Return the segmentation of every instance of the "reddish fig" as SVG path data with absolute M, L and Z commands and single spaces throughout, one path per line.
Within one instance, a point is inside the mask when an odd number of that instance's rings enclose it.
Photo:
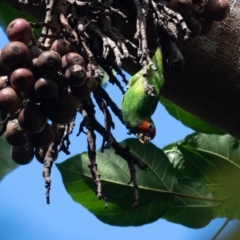
M 72 120 L 75 116 L 77 109 L 79 106 L 79 101 L 73 94 L 69 93 L 64 93 L 50 100 L 46 101 L 44 105 L 44 109 L 45 113 L 47 116 L 52 122 L 61 124 L 62 123 L 66 123 Z
M 75 87 L 71 86 L 71 88 L 70 86 L 72 94 L 74 94 L 77 98 L 81 99 L 85 99 L 89 97 L 90 93 L 96 88 L 98 84 L 96 80 L 94 80 L 91 76 L 87 78 L 85 83 L 81 86 L 79 87 Z
M 208 0 L 206 5 L 204 9 L 207 14 L 210 20 L 211 19 L 217 21 L 221 21 L 225 19 L 229 14 L 230 10 L 230 5 L 228 0 Z
M 193 17 L 189 17 L 185 19 L 185 21 L 187 25 L 187 26 L 191 32 L 191 36 L 194 37 L 199 35 L 202 29 L 202 25 L 200 21 Z
M 31 59 L 38 58 L 38 57 L 42 52 L 42 50 L 36 46 L 34 45 L 33 45 L 29 46 L 29 47 Z
M 6 131 L 4 132 L 4 136 L 6 140 L 9 144 L 13 146 L 20 147 L 26 146 L 28 142 L 27 141 L 26 135 L 24 131 L 20 126 L 18 122 L 18 119 L 12 119 L 14 120 L 10 120 L 7 124 Z
M 28 164 L 33 160 L 34 156 L 34 148 L 32 146 L 28 145 L 27 146 L 21 147 L 15 147 L 13 146 L 10 151 L 10 155 L 14 162 L 20 165 L 24 165 Z
M 0 92 L 0 111 L 3 111 L 9 113 L 13 113 L 18 109 L 21 107 L 22 102 L 22 98 L 20 94 L 16 92 L 13 88 L 9 87 L 5 87 L 7 88 L 3 88 Z
M 33 147 L 38 148 L 45 148 L 49 146 L 54 140 L 55 134 L 52 128 L 48 123 L 45 128 L 40 132 L 35 134 L 28 134 L 27 137 L 28 141 Z
M 187 17 L 188 16 L 192 13 L 193 7 L 193 5 L 192 0 L 170 0 L 168 7 L 176 12 L 180 13 L 183 17 Z
M 75 64 L 77 64 L 83 67 L 83 68 L 87 67 L 85 66 L 85 62 L 82 56 L 77 53 L 73 52 L 71 52 L 67 54 L 62 57 L 62 68 L 65 69 Z
M 35 156 L 38 161 L 43 164 L 44 163 L 44 159 L 46 154 L 48 150 L 48 146 L 47 148 L 37 148 L 35 151 Z M 53 156 L 52 157 L 54 162 L 58 157 L 58 150 L 57 148 L 55 149 L 54 150 Z
M 33 73 L 29 70 L 25 68 L 19 68 L 12 72 L 12 73 L 10 77 L 10 81 L 12 88 L 16 90 L 17 91 L 27 91 L 33 87 L 35 83 L 35 81 Z
M 70 52 L 71 50 L 71 43 L 64 39 L 58 39 L 54 41 L 51 47 L 51 51 L 52 50 L 58 53 L 59 53 L 60 56 L 62 56 Z
M 50 99 L 56 96 L 58 92 L 58 84 L 54 81 L 50 79 L 45 78 L 41 78 L 35 83 L 35 87 L 34 88 L 37 95 L 40 99 L 47 100 L 45 99 Z
M 65 76 L 67 80 L 69 85 L 77 87 L 83 85 L 86 81 L 87 75 L 86 70 L 81 66 L 76 64 L 74 65 L 73 65 L 66 69 Z
M 32 37 L 33 37 L 32 30 L 30 23 L 26 21 L 27 20 L 20 18 L 18 18 L 14 20 L 7 26 L 6 33 L 8 38 L 11 42 L 14 41 L 19 41 L 24 43 L 27 44 L 31 41 Z
M 6 69 L 13 71 L 14 70 L 21 67 L 27 67 L 30 62 L 30 52 L 26 45 L 24 43 L 17 41 L 13 41 L 15 42 L 11 42 L 4 46 L 4 47 L 1 52 L 1 58 L 0 60 Z
M 42 109 L 39 105 L 37 105 L 31 104 L 33 105 L 28 105 L 23 109 L 21 111 L 18 116 L 19 125 L 20 125 L 23 130 L 30 134 L 37 133 L 41 132 L 45 127 L 47 123 L 47 119 Z
M 44 51 L 46 52 L 42 52 L 37 59 L 37 66 L 38 68 L 41 73 L 49 75 L 49 74 L 53 74 L 61 69 L 61 59 L 60 55 L 56 52 L 54 51 Z

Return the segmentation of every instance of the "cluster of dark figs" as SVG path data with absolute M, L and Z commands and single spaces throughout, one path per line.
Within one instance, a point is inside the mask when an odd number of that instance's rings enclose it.
M 217 22 L 222 21 L 229 15 L 230 9 L 230 5 L 228 0 L 169 0 L 168 7 L 176 12 L 180 13 L 184 19 L 187 25 L 193 36 L 202 35 L 206 35 L 213 30 Z
M 92 78 L 88 74 L 85 68 L 85 62 L 82 56 L 77 53 L 72 51 L 70 43 L 63 39 L 55 40 L 52 45 L 51 49 L 43 51 L 33 43 L 32 29 L 30 23 L 23 19 L 16 19 L 8 25 L 6 32 L 10 42 L 4 46 L 0 53 L 0 106 L 1 118 L 6 122 L 4 134 L 6 141 L 12 145 L 11 154 L 12 159 L 18 164 L 29 164 L 35 156 L 42 164 L 48 148 L 55 139 L 59 128 L 73 120 L 79 107 L 79 100 L 88 97 L 91 91 L 89 84 Z

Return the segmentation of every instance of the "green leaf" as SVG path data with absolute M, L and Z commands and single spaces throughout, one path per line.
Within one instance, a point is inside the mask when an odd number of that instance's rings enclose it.
M 117 155 L 113 149 L 107 150 L 102 153 L 98 151 L 97 156 L 98 169 L 101 174 L 101 179 L 108 198 L 109 205 L 107 209 L 104 209 L 104 203 L 97 199 L 94 186 L 91 180 L 88 166 L 88 154 L 86 153 L 75 155 L 57 166 L 62 176 L 64 185 L 67 191 L 75 201 L 81 204 L 91 212 L 99 219 L 104 222 L 112 225 L 125 226 L 137 226 L 155 221 L 165 214 L 172 204 L 173 198 L 170 193 L 177 187 L 177 180 L 175 177 L 173 168 L 168 159 L 161 149 L 159 149 L 152 144 L 142 144 L 136 139 L 128 139 L 121 143 L 124 146 L 128 145 L 134 154 L 149 166 L 146 172 L 136 168 L 136 174 L 139 190 L 140 206 L 135 209 L 130 208 L 133 202 L 133 187 L 127 184 L 130 179 L 128 165 L 124 159 Z
M 219 202 L 213 209 L 215 217 L 232 217 L 232 213 L 235 212 L 235 217 L 240 217 L 240 211 L 237 203 L 239 200 L 240 178 L 240 141 L 237 140 L 229 135 L 212 135 L 197 133 L 195 133 L 188 136 L 183 140 L 175 144 L 171 151 L 169 149 L 165 151 L 172 163 L 178 177 L 191 177 L 197 181 L 201 181 L 212 192 L 214 199 L 221 199 L 226 201 Z
M 194 116 L 176 105 L 165 98 L 164 97 L 160 97 L 160 101 L 163 106 L 165 107 L 169 114 L 178 120 L 184 125 L 198 132 L 209 134 L 225 134 L 224 132 L 218 129 L 204 121 Z
M 14 163 L 10 156 L 10 150 L 11 146 L 2 138 L 0 138 L 0 181 L 10 172 L 15 169 L 18 165 Z
M 185 226 L 192 228 L 201 228 L 206 226 L 213 218 L 213 211 L 211 207 L 212 203 L 205 201 L 196 199 L 180 197 L 175 197 L 172 206 L 164 216 L 163 218 L 167 220 L 175 223 L 179 223 Z M 211 192 L 202 184 L 193 180 L 185 178 L 186 179 L 178 179 L 178 191 L 187 195 L 195 196 L 200 197 L 212 198 Z

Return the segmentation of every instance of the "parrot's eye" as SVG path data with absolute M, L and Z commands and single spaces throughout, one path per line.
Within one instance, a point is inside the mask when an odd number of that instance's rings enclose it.
M 149 130 L 153 130 L 154 128 L 154 126 L 151 122 L 149 125 Z

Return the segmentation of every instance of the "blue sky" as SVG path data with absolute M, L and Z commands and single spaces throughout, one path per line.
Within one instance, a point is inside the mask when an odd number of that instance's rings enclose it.
M 110 226 L 101 222 L 93 215 L 80 205 L 72 201 L 71 197 L 66 192 L 59 172 L 55 166 L 53 166 L 51 177 L 52 181 L 51 198 L 51 205 L 45 204 L 45 192 L 44 183 L 42 175 L 42 165 L 35 160 L 28 165 L 19 167 L 4 178 L 0 185 L 0 240 L 17 240 L 21 239 L 28 240 L 90 240 L 94 239 L 115 240 L 131 240 L 135 239 L 142 240 L 162 239 L 179 240 L 191 240 L 210 239 L 225 220 L 219 219 L 212 221 L 207 227 L 197 230 L 187 228 L 183 226 L 171 223 L 161 219 L 153 223 L 138 227 L 116 227 Z M 157 128 L 157 135 L 153 142 L 158 148 L 181 139 L 192 132 L 192 130 L 184 126 L 169 115 L 160 104 L 153 118 Z M 72 155 L 86 151 L 86 140 L 84 134 L 77 138 L 76 134 L 80 120 L 78 117 L 74 133 L 71 136 L 71 141 L 70 150 Z M 113 132 L 115 137 L 120 141 L 128 137 L 126 130 L 115 118 L 116 128 Z M 117 88 L 107 84 L 106 90 L 110 92 L 117 104 L 121 103 L 121 93 Z M 8 42 L 0 27 L 0 50 Z M 236 223 L 236 221 L 227 227 L 219 239 L 226 239 L 226 234 Z M 68 156 L 61 153 L 57 161 L 59 163 L 65 160 Z M 98 135 L 97 142 L 98 149 L 100 147 L 101 139 Z M 98 113 L 98 119 L 103 120 L 102 115 Z

